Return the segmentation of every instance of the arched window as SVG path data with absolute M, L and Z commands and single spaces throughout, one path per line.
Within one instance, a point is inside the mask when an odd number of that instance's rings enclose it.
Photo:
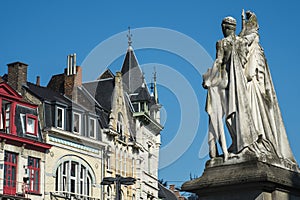
M 84 161 L 78 158 L 70 156 L 67 156 L 59 162 L 58 166 L 56 170 L 56 191 L 60 193 L 62 193 L 69 196 L 78 195 L 91 196 L 92 192 L 92 185 L 94 182 L 94 174 L 88 164 Z
M 121 113 L 118 113 L 117 129 L 117 132 L 121 135 L 119 136 L 123 136 L 123 131 L 124 127 L 123 122 L 123 117 Z

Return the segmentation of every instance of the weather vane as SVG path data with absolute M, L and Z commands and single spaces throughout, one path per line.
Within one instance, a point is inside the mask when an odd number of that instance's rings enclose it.
M 128 41 L 128 45 L 131 46 L 132 42 L 132 35 L 130 29 L 130 25 L 128 28 L 128 35 L 127 33 Z

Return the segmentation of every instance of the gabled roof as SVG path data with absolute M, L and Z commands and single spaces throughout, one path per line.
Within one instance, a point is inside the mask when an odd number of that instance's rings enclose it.
M 4 96 L 8 97 L 12 99 L 21 100 L 22 98 L 22 96 L 17 93 L 10 85 L 5 82 L 1 82 L 0 85 L 0 92 L 2 96 Z
M 108 69 L 102 73 L 98 78 L 98 80 L 110 78 L 114 78 L 114 74 L 112 73 L 110 69 Z
M 115 84 L 114 85 L 115 81 L 114 78 L 109 78 L 111 79 L 98 80 L 91 82 L 83 83 L 82 85 L 94 98 L 106 111 L 110 111 L 111 110 L 112 96 Z
M 139 65 L 133 50 L 131 46 L 128 47 L 126 55 L 121 69 L 123 84 L 123 86 L 125 91 L 130 94 L 134 92 L 137 88 L 141 87 L 144 81 L 143 74 L 141 69 Z
M 52 102 L 55 101 L 63 103 L 67 105 L 72 105 L 72 102 L 67 98 L 61 94 L 50 89 L 46 87 L 36 85 L 32 83 L 28 82 L 27 83 L 27 87 L 26 87 L 28 91 L 34 95 L 39 99 L 42 101 L 48 101 Z

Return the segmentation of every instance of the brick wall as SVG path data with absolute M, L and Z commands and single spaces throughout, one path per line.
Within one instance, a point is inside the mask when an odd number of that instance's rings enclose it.
M 22 85 L 27 83 L 27 69 L 28 65 L 24 63 L 19 62 L 15 62 L 7 65 L 8 67 L 8 84 L 14 89 L 18 92 L 21 93 Z

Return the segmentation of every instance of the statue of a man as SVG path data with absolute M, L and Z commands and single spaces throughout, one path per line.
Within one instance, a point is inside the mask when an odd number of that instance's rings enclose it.
M 222 22 L 222 30 L 224 37 L 223 39 L 217 42 L 217 50 L 216 59 L 213 66 L 203 77 L 203 87 L 208 89 L 208 94 L 206 106 L 206 110 L 209 115 L 209 141 L 210 155 L 212 158 L 218 155 L 215 150 L 217 141 L 219 141 L 226 161 L 228 155 L 224 132 L 223 117 L 225 114 L 225 121 L 230 134 L 231 135 L 232 143 L 228 152 L 237 153 L 243 150 L 244 148 L 253 143 L 259 138 L 259 134 L 255 128 L 251 114 L 247 97 L 247 84 L 244 73 L 244 66 L 247 61 L 247 44 L 245 40 L 235 34 L 236 28 L 236 20 L 232 17 L 225 17 Z
M 210 157 L 213 158 L 218 156 L 217 146 L 217 142 L 219 142 L 223 152 L 224 160 L 227 160 L 228 156 L 227 146 L 225 138 L 223 118 L 227 110 L 227 102 L 226 89 L 228 86 L 228 68 L 227 66 L 230 62 L 231 53 L 233 46 L 232 44 L 235 42 L 237 36 L 235 35 L 236 25 L 236 20 L 231 17 L 225 17 L 222 22 L 222 30 L 224 35 L 224 39 L 218 41 L 216 45 L 216 58 L 213 67 L 206 72 L 203 76 L 203 87 L 208 90 L 206 106 L 206 110 L 209 115 L 209 134 L 208 138 Z M 235 142 L 235 135 L 231 135 L 233 143 Z M 231 145 L 235 147 L 235 144 Z
M 216 144 L 219 142 L 223 152 L 225 161 L 228 157 L 229 152 L 236 154 L 241 153 L 245 148 L 251 151 L 258 155 L 269 153 L 280 158 L 289 160 L 295 162 L 288 142 L 270 74 L 263 51 L 259 44 L 258 26 L 256 17 L 254 13 L 248 11 L 246 14 L 247 20 L 242 13 L 243 23 L 243 28 L 238 37 L 235 33 L 236 29 L 236 20 L 231 17 L 224 18 L 222 22 L 223 39 L 217 42 L 217 52 L 216 59 L 212 68 L 207 71 L 203 76 L 203 87 L 208 90 L 206 107 L 209 117 L 209 145 L 211 158 L 218 156 Z M 226 145 L 223 120 L 224 115 L 226 124 L 232 140 L 232 144 L 228 150 Z

